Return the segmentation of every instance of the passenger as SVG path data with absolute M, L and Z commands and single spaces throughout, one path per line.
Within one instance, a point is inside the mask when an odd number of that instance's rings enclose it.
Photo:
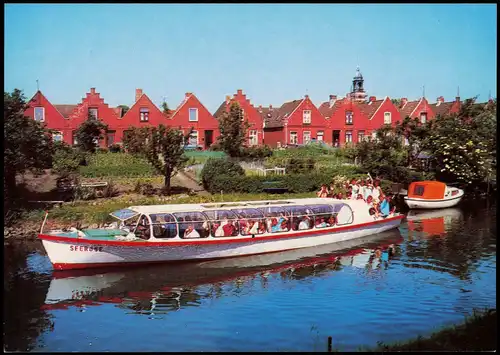
M 324 183 L 321 187 L 320 191 L 318 192 L 317 193 L 317 197 L 321 198 L 325 198 L 329 196 L 328 195 L 327 187 Z
M 364 180 L 361 180 L 360 183 L 359 194 L 361 194 L 366 201 L 365 195 L 365 192 L 366 184 Z
M 189 224 L 187 228 L 184 233 L 184 237 L 185 239 L 200 238 L 200 234 L 194 229 L 193 225 Z
M 355 199 L 359 192 L 359 186 L 358 182 L 354 179 L 351 181 L 352 191 L 352 199 Z
M 386 198 L 382 196 L 382 200 L 380 204 L 380 213 L 383 218 L 386 218 L 390 213 L 390 205 Z
M 259 225 L 258 221 L 254 221 L 253 223 L 252 221 L 249 223 L 252 223 L 251 227 L 248 234 L 253 235 L 258 234 L 259 232 Z
M 236 229 L 232 221 L 228 221 L 222 228 L 223 228 L 224 234 L 225 237 L 232 236 Z
M 259 234 L 263 234 L 266 233 L 267 229 L 266 228 L 266 224 L 263 221 L 259 222 L 259 230 L 258 228 Z
M 307 216 L 303 216 L 301 222 L 299 224 L 298 229 L 301 230 L 305 230 L 310 229 L 310 221 L 308 217 Z
M 288 227 L 287 222 L 286 220 L 283 220 L 280 225 L 280 231 L 284 232 L 288 231 Z
M 367 199 L 369 195 L 370 197 L 372 194 L 372 189 L 373 187 L 371 181 L 369 181 L 365 187 L 364 192 L 364 198 Z
M 327 226 L 326 221 L 325 223 L 324 218 L 321 217 L 316 220 L 316 228 L 323 228 Z
M 358 194 L 356 199 L 359 200 L 364 200 L 363 195 L 362 194 Z
M 335 193 L 335 185 L 332 183 L 330 186 L 329 190 L 328 194 L 329 192 L 329 197 L 333 197 L 333 196 Z
M 279 232 L 280 230 L 280 224 L 278 224 L 278 220 L 276 218 L 272 218 L 271 223 L 271 231 L 272 233 Z
M 329 216 L 331 217 L 329 218 L 327 223 L 329 227 L 331 227 L 335 225 L 336 223 L 335 217 L 332 215 L 333 216 Z
M 382 188 L 381 189 L 379 180 L 375 180 L 372 192 L 372 195 L 374 199 L 376 202 L 381 201 L 384 196 L 384 194 Z
M 338 199 L 341 200 L 343 199 L 343 196 L 342 192 L 339 192 L 337 196 Z
M 223 225 L 224 226 L 221 222 L 220 226 L 219 224 L 215 224 L 214 227 L 215 229 L 216 227 L 215 233 L 214 233 L 216 237 L 223 237 L 224 235 Z
M 352 199 L 352 192 L 350 191 L 348 191 L 346 195 L 346 199 L 350 199 L 348 200 Z
M 336 193 L 335 192 L 332 196 L 333 199 L 338 199 L 338 194 Z

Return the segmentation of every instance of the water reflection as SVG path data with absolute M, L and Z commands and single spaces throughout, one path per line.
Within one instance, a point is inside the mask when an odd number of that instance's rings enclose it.
M 152 315 L 163 314 L 188 307 L 201 305 L 202 299 L 219 298 L 226 294 L 238 294 L 243 288 L 247 289 L 252 287 L 255 281 L 264 286 L 271 275 L 278 275 L 283 280 L 301 280 L 322 276 L 330 272 L 337 271 L 347 264 L 363 268 L 377 259 L 382 259 L 382 254 L 374 256 L 383 249 L 392 248 L 403 241 L 401 234 L 397 229 L 373 236 L 324 246 L 295 250 L 284 252 L 204 262 L 193 264 L 143 267 L 132 270 L 87 270 L 55 272 L 42 309 L 67 309 L 71 306 L 83 308 L 108 303 L 112 303 L 133 313 Z

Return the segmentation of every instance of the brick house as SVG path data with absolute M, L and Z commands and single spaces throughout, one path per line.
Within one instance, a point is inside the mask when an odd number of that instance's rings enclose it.
M 220 118 L 224 112 L 229 112 L 230 107 L 232 102 L 238 102 L 243 112 L 244 119 L 249 125 L 247 132 L 247 141 L 249 146 L 259 145 L 263 145 L 264 140 L 263 121 L 262 117 L 255 107 L 251 103 L 241 89 L 238 89 L 236 94 L 234 94 L 232 98 L 230 96 L 226 96 L 226 100 L 222 103 L 213 115 L 216 120 Z
M 321 141 L 331 143 L 331 137 L 328 133 L 327 126 L 327 121 L 315 105 L 314 105 L 307 94 L 304 98 L 284 103 L 277 111 L 271 108 L 261 109 L 261 116 L 264 120 L 265 143 L 272 147 L 283 145 L 301 145 L 306 144 L 312 141 Z
M 185 97 L 174 112 L 170 116 L 167 121 L 169 126 L 181 129 L 186 135 L 189 129 L 193 128 L 188 145 L 200 149 L 207 149 L 217 140 L 219 133 L 218 121 L 214 117 L 193 93 L 185 93 Z
M 136 89 L 135 94 L 135 102 L 126 113 L 122 117 L 120 108 L 117 108 L 116 113 L 116 117 L 110 122 L 106 122 L 109 128 L 107 133 L 106 142 L 108 146 L 114 143 L 122 142 L 124 136 L 131 127 L 156 127 L 162 124 L 166 126 L 170 124 L 167 118 L 162 112 L 141 89 Z
M 424 123 L 431 119 L 435 117 L 434 113 L 426 98 L 424 97 L 418 100 L 410 101 L 406 98 L 401 98 L 401 101 L 399 109 L 401 120 L 405 119 L 407 117 L 415 118 L 419 118 L 420 122 Z
M 364 132 L 358 131 L 358 136 L 375 136 L 375 131 L 380 128 L 385 124 L 389 124 L 394 127 L 399 120 L 400 122 L 400 113 L 396 105 L 395 106 L 387 95 L 384 99 L 378 100 L 372 95 L 367 103 L 357 104 L 368 119 L 368 126 L 366 127 Z M 362 139 L 358 138 L 358 142 Z
M 435 117 L 440 116 L 442 116 L 450 114 L 457 113 L 460 111 L 461 105 L 460 97 L 458 95 L 455 99 L 455 101 L 445 102 L 444 98 L 445 97 L 442 96 L 438 97 L 435 104 L 431 104 L 429 105 L 431 109 L 434 113 Z
M 355 144 L 360 139 L 367 135 L 370 130 L 370 123 L 368 118 L 364 111 L 361 108 L 361 104 L 354 101 L 353 99 L 345 98 L 338 100 L 335 95 L 330 95 L 330 100 L 321 104 L 319 110 L 328 123 L 328 128 L 331 133 L 331 141 L 334 146 L 343 146 L 347 143 Z
M 53 136 L 54 141 L 62 141 L 68 144 L 72 144 L 72 134 L 73 128 L 69 119 L 69 113 L 77 105 L 54 105 L 38 90 L 33 97 L 27 102 L 28 108 L 24 111 L 24 115 L 40 122 L 44 122 L 47 128 L 57 131 Z

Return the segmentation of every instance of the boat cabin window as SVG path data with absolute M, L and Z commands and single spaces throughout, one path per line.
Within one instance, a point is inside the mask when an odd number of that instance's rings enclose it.
M 290 222 L 289 213 L 282 207 L 260 207 L 259 210 L 261 210 L 266 218 L 266 223 L 267 231 L 272 233 L 281 232 L 288 232 L 290 229 Z
M 312 210 L 305 206 L 285 206 L 284 208 L 290 215 L 291 222 L 291 226 L 292 230 L 305 230 L 313 228 L 313 214 Z
M 262 234 L 266 232 L 266 227 L 264 215 L 260 210 L 253 208 L 247 208 L 245 209 L 236 209 L 230 210 L 238 217 L 238 221 L 241 235 L 253 235 Z
M 154 214 L 150 215 L 151 220 L 153 225 L 153 236 L 160 239 L 165 238 L 175 238 L 178 234 L 176 221 L 173 215 L 166 213 L 160 214 Z
M 314 217 L 314 226 L 317 228 L 322 228 L 331 227 L 336 224 L 336 217 L 332 205 L 328 205 L 308 205 L 307 207 L 313 211 Z
M 151 226 L 148 218 L 147 215 L 142 214 L 139 218 L 138 222 L 135 228 L 134 233 L 137 238 L 139 238 L 147 240 L 150 238 L 151 234 Z
M 338 204 L 332 205 L 334 213 L 336 217 L 336 223 L 338 226 L 352 224 L 354 220 L 354 215 L 352 210 L 350 206 L 346 204 L 340 203 Z
M 178 229 L 179 236 L 186 239 L 205 238 L 209 236 L 209 225 L 208 221 L 206 217 L 203 213 L 199 212 L 184 212 L 180 213 L 174 213 L 173 215 L 177 221 Z
M 413 194 L 417 196 L 423 196 L 424 194 L 424 185 L 415 185 L 414 189 Z
M 209 225 L 211 226 L 210 231 L 212 236 L 219 237 L 223 237 L 238 236 L 238 218 L 236 214 L 229 210 L 213 210 L 211 211 L 204 211 L 204 213 L 208 218 L 210 222 Z

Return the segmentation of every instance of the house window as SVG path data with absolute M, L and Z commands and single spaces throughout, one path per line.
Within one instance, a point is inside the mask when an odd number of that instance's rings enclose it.
M 244 121 L 245 116 L 245 112 L 243 108 L 241 108 L 241 113 L 242 117 L 241 120 Z
M 115 142 L 115 131 L 108 131 L 107 134 L 107 145 L 109 146 L 114 144 Z
M 358 131 L 358 142 L 362 142 L 365 138 L 365 131 Z
M 257 130 L 250 130 L 249 133 L 249 145 L 253 146 L 258 144 L 258 135 Z
M 392 122 L 391 113 L 389 112 L 385 112 L 384 115 L 384 124 L 391 124 Z
M 309 131 L 304 131 L 303 134 L 303 144 L 306 144 L 310 142 L 311 140 L 311 132 Z
M 189 138 L 189 145 L 192 146 L 197 146 L 198 144 L 198 131 L 194 130 L 193 130 L 190 135 Z
M 303 123 L 306 124 L 310 124 L 311 122 L 311 110 L 303 110 Z
M 420 121 L 423 125 L 424 124 L 427 122 L 427 114 L 426 112 L 422 112 L 420 115 Z
M 96 108 L 89 108 L 88 111 L 89 119 L 93 120 L 97 120 L 98 118 L 98 109 Z
M 318 143 L 319 141 L 323 141 L 324 139 L 324 131 L 318 131 L 317 134 L 317 139 Z
M 352 111 L 346 111 L 346 124 L 350 124 L 349 125 L 353 124 L 353 115 Z
M 140 121 L 143 122 L 148 122 L 149 120 L 149 109 L 147 108 L 140 108 Z
M 72 132 L 73 140 L 73 145 L 77 145 L 78 143 L 76 133 L 76 131 L 74 131 Z
M 297 132 L 290 132 L 290 144 L 298 144 L 298 137 Z
M 63 140 L 63 136 L 61 132 L 55 132 L 57 133 L 53 133 L 52 136 L 54 142 L 62 142 Z
M 198 109 L 196 108 L 189 108 L 189 121 L 192 122 L 197 122 L 198 120 Z
M 376 131 L 373 131 L 372 134 L 372 139 L 375 140 L 377 139 L 377 136 Z
M 45 120 L 45 112 L 44 107 L 35 107 L 34 110 L 34 117 L 35 121 L 44 122 Z
M 348 143 L 352 143 L 352 131 L 345 131 L 345 142 Z

